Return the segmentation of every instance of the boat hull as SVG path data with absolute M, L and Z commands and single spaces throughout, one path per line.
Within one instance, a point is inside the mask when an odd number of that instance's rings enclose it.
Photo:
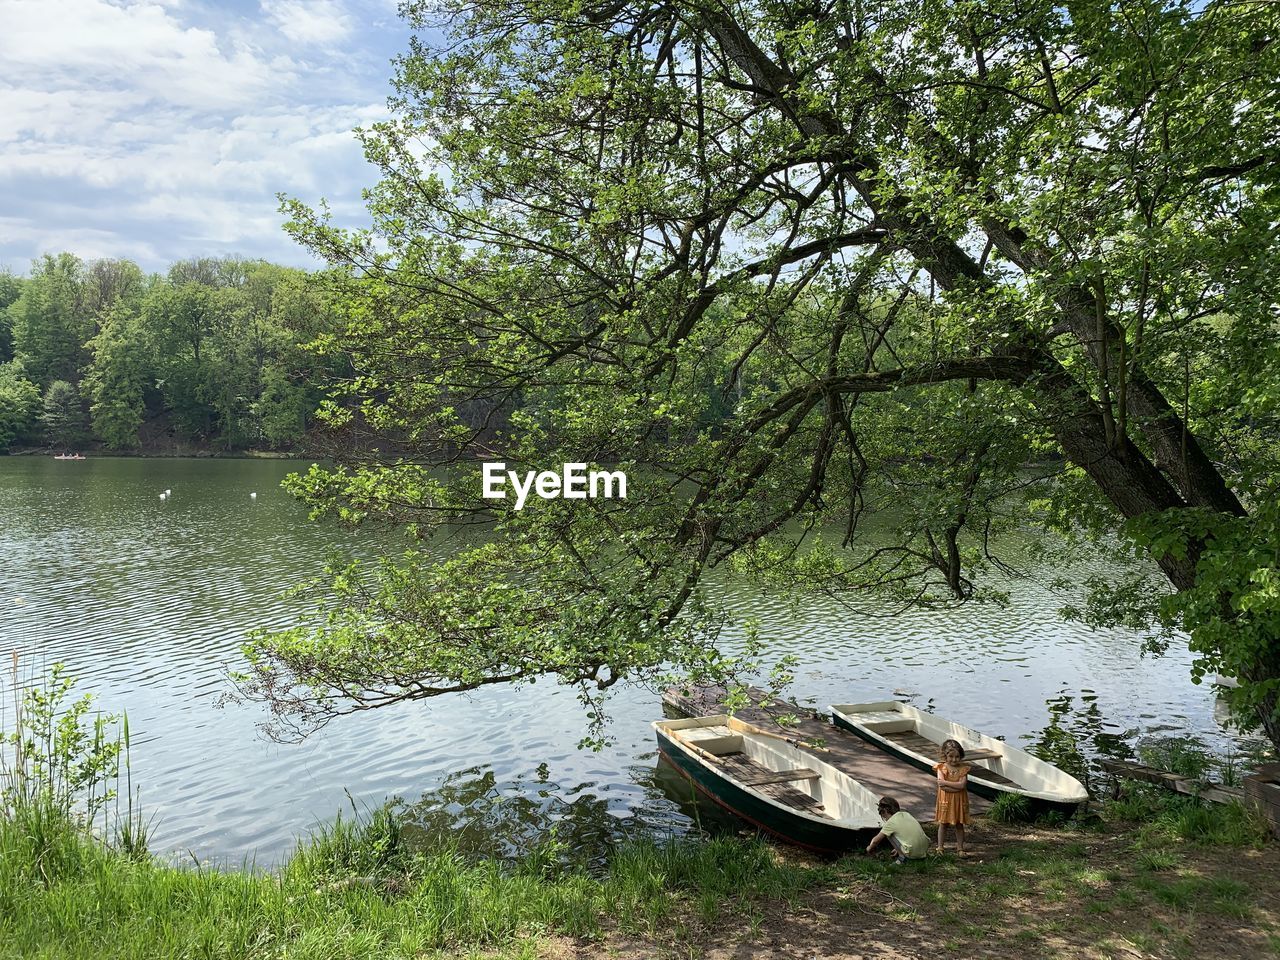
M 993 801 L 1005 795 L 1016 795 L 1024 797 L 1035 815 L 1054 812 L 1069 816 L 1075 813 L 1086 798 L 1074 799 L 1053 799 L 1032 795 L 1017 787 L 1010 787 L 970 776 L 967 781 L 969 791 L 978 796 Z M 833 709 L 832 716 L 835 727 L 854 734 L 864 741 L 920 770 L 932 773 L 937 760 L 924 758 L 914 751 L 905 748 L 891 740 L 876 735 Z
M 713 802 L 761 830 L 788 842 L 825 854 L 838 854 L 865 847 L 878 830 L 874 828 L 853 828 L 834 823 L 824 823 L 805 816 L 793 815 L 746 789 L 693 756 L 682 744 L 658 730 L 657 737 L 660 754 L 701 793 Z

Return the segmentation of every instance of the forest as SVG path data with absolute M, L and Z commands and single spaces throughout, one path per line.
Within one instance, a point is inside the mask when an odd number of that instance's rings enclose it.
M 290 449 L 303 438 L 318 403 L 326 359 L 302 349 L 334 321 L 304 271 L 256 260 L 199 258 L 175 263 L 166 273 L 148 275 L 135 263 L 122 259 L 85 260 L 64 251 L 36 259 L 27 277 L 0 273 L 0 451 L 49 447 L 61 451 L 92 448 L 121 453 L 195 453 Z

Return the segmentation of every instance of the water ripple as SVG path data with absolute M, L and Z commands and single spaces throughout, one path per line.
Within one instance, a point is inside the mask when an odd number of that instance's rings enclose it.
M 280 462 L 0 458 L 0 646 L 23 649 L 32 673 L 60 661 L 106 709 L 128 711 L 133 739 L 133 780 L 156 819 L 155 847 L 206 860 L 267 864 L 288 854 L 297 839 L 341 811 L 403 798 L 426 831 L 461 831 L 496 853 L 528 843 L 531 830 L 555 823 L 582 844 L 618 836 L 632 828 L 666 835 L 691 829 L 693 812 L 656 762 L 649 720 L 661 713 L 651 692 L 620 690 L 613 703 L 615 745 L 595 754 L 574 749 L 586 726 L 573 692 L 545 684 L 516 690 L 487 688 L 469 697 L 399 706 L 344 719 L 299 745 L 271 744 L 256 732 L 264 714 L 254 706 L 216 708 L 250 629 L 294 623 L 303 603 L 280 596 L 291 585 L 319 574 L 331 548 L 368 552 L 362 540 L 305 522 L 304 511 L 276 487 L 291 466 Z M 1088 693 L 1111 729 L 1133 733 L 1172 729 L 1224 743 L 1210 689 L 1189 684 L 1186 651 L 1151 660 L 1139 656 L 1140 634 L 1090 630 L 1058 621 L 1056 600 L 1029 581 L 1015 585 L 1011 605 L 871 617 L 833 603 L 794 604 L 724 580 L 715 588 L 731 611 L 758 619 L 762 633 L 802 659 L 796 691 L 812 704 L 898 696 L 1014 740 L 1044 728 L 1051 699 Z M 517 810 L 523 826 L 500 826 L 497 810 Z

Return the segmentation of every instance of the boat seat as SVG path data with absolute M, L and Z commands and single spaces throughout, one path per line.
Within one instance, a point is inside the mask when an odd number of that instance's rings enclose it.
M 732 735 L 733 731 L 723 725 L 715 725 L 681 729 L 675 732 L 682 738 L 689 741 L 695 741 L 723 737 Z
M 783 804 L 802 811 L 828 819 L 834 819 L 825 809 L 821 802 L 798 789 L 784 784 L 772 784 L 757 788 L 763 793 Z
M 966 749 L 964 759 L 966 761 L 973 760 L 996 759 L 1004 758 L 1003 752 L 996 750 L 981 749 L 969 750 Z
M 748 777 L 744 776 L 741 781 L 744 785 L 753 786 L 759 786 L 765 784 L 791 782 L 805 780 L 820 779 L 822 774 L 808 768 L 796 768 L 780 771 L 769 771 Z
M 861 712 L 846 714 L 852 721 L 867 724 L 894 722 L 909 719 L 899 712 L 895 711 L 876 711 L 874 712 Z

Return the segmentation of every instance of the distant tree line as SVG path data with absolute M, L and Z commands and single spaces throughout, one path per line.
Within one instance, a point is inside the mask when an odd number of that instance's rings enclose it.
M 121 452 L 180 445 L 222 450 L 290 447 L 302 438 L 320 400 L 327 359 L 301 347 L 334 326 L 330 310 L 304 271 L 256 260 L 203 258 L 175 263 L 165 275 L 147 275 L 132 261 L 109 259 L 86 262 L 68 252 L 36 259 L 27 278 L 0 272 L 0 452 L 23 444 L 76 448 L 92 443 Z

